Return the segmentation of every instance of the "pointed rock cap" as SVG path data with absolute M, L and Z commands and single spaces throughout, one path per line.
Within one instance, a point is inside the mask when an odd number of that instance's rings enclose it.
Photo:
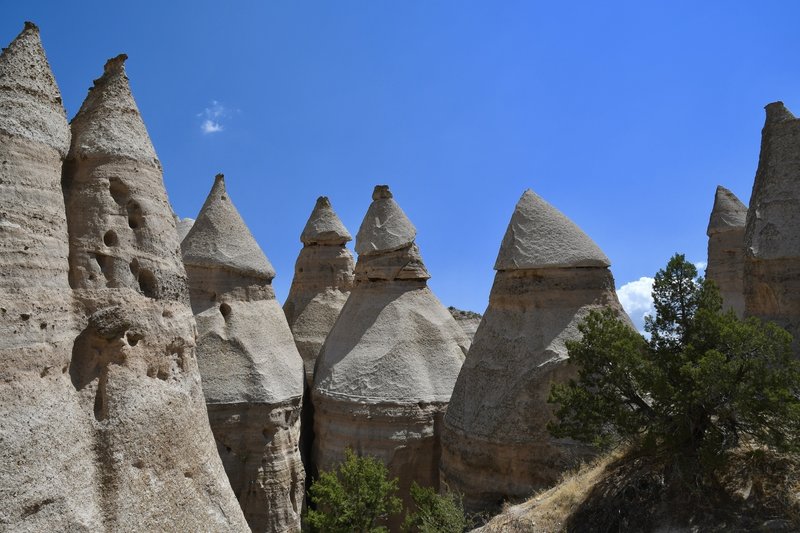
M 306 245 L 313 244 L 343 244 L 353 239 L 351 235 L 334 211 L 328 198 L 320 195 L 313 210 L 301 235 L 301 242 Z
M 611 264 L 606 256 L 594 242 L 573 222 L 558 210 L 529 189 L 522 196 L 517 204 L 502 242 L 495 266 L 495 270 L 511 270 L 566 267 L 607 267 Z
M 217 174 L 214 184 L 192 228 L 181 243 L 184 263 L 188 266 L 198 266 L 227 269 L 239 273 L 270 280 L 275 277 L 274 269 L 254 238 L 227 194 L 223 174 Z
M 372 196 L 373 201 L 368 210 L 357 233 L 355 249 L 359 255 L 371 255 L 396 250 L 407 246 L 413 243 L 416 235 L 416 229 L 398 204 L 394 201 L 393 196 L 387 185 L 376 185 Z
M 156 154 L 131 91 L 124 65 L 128 55 L 120 54 L 106 62 L 103 75 L 95 81 L 80 109 L 72 122 L 72 144 L 69 156 L 118 156 L 149 162 L 156 160 Z
M 766 117 L 765 125 L 774 124 L 791 120 L 796 120 L 796 117 L 787 109 L 782 101 L 777 101 L 765 105 Z
M 729 190 L 719 185 L 716 190 L 714 205 L 711 213 L 707 231 L 708 236 L 718 233 L 738 229 L 744 229 L 747 211 L 747 207 Z
M 23 30 L 0 55 L 0 131 L 15 137 L 21 137 L 45 144 L 55 149 L 64 157 L 69 147 L 70 132 L 62 102 L 61 95 L 42 46 L 38 27 L 30 22 L 26 22 Z

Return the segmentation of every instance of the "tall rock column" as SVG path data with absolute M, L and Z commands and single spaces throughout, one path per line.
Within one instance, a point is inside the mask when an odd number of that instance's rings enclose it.
M 800 352 L 800 122 L 780 101 L 766 105 L 766 121 L 762 131 L 761 152 L 746 220 L 745 237 L 745 315 L 775 322 L 788 330 L 794 337 L 794 348 L 796 353 Z
M 472 346 L 459 376 L 445 417 L 442 441 L 442 481 L 452 489 L 464 494 L 465 507 L 472 511 L 493 509 L 505 499 L 527 497 L 534 491 L 555 483 L 562 472 L 588 453 L 587 448 L 571 441 L 553 439 L 545 428 L 553 413 L 547 401 L 552 383 L 572 378 L 577 372 L 566 364 L 568 358 L 565 342 L 579 337 L 578 325 L 591 309 L 610 307 L 628 320 L 617 299 L 607 257 L 588 236 L 564 215 L 528 189 L 519 200 L 501 245 L 495 266 L 497 272 L 490 296 L 489 304 L 475 335 Z
M 424 486 L 438 487 L 441 421 L 469 344 L 466 334 L 427 286 L 428 275 L 415 241 L 416 230 L 385 186 L 377 186 L 373 194 L 373 200 L 356 238 L 356 250 L 359 256 L 355 271 L 355 285 L 318 358 L 312 395 L 315 411 L 314 462 L 319 469 L 329 470 L 344 459 L 344 452 L 349 447 L 359 454 L 379 457 L 387 465 L 391 476 L 399 476 L 401 495 L 408 501 L 408 491 L 413 480 Z
M 195 324 L 188 302 L 188 289 L 172 212 L 164 187 L 160 165 L 132 95 L 124 68 L 124 54 L 108 61 L 72 123 L 72 143 L 64 166 L 62 183 L 66 203 L 70 251 L 70 282 L 82 308 L 77 318 L 82 330 L 74 341 L 68 375 L 94 425 L 95 482 L 100 498 L 104 529 L 139 531 L 247 531 L 247 525 L 228 483 L 209 427 L 195 351 Z
M 0 54 L 0 362 L 0 531 L 94 531 L 102 527 L 94 482 L 92 417 L 83 411 L 68 373 L 73 339 L 78 333 L 68 275 L 67 227 L 61 188 L 61 165 L 69 147 L 70 133 L 59 91 L 44 52 L 37 27 L 28 22 L 20 35 Z
M 708 261 L 705 274 L 707 279 L 712 280 L 718 287 L 723 300 L 723 309 L 731 309 L 741 318 L 744 312 L 744 237 L 747 208 L 732 192 L 721 186 L 717 186 L 714 203 L 707 230 L 708 240 Z
M 303 246 L 295 265 L 295 273 L 288 296 L 283 308 L 305 367 L 306 382 L 310 387 L 313 383 L 314 367 L 318 354 L 348 297 L 353 284 L 354 258 L 345 245 L 353 238 L 333 210 L 328 198 L 323 196 L 318 198 L 315 206 L 301 235 Z
M 198 356 L 211 427 L 228 476 L 250 526 L 254 532 L 300 531 L 300 518 L 303 502 L 305 477 L 299 450 L 301 402 L 303 391 L 303 363 L 282 310 L 275 298 L 272 282 L 275 272 L 227 194 L 223 176 L 219 174 L 194 224 L 182 243 L 183 257 L 189 277 L 191 300 L 198 327 Z

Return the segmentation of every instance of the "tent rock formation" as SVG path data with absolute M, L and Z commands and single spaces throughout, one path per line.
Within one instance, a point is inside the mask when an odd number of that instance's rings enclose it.
M 794 346 L 796 354 L 800 345 L 800 257 L 800 129 L 800 122 L 780 101 L 766 105 L 766 120 L 762 132 L 761 151 L 745 225 L 745 314 L 776 322 L 794 335 Z
M 354 258 L 345 245 L 352 237 L 333 210 L 328 198 L 323 196 L 318 198 L 315 206 L 301 235 L 303 246 L 295 265 L 295 272 L 289 294 L 283 308 L 305 367 L 306 382 L 310 387 L 313 382 L 314 367 L 318 354 L 348 297 L 353 284 Z
M 228 476 L 250 526 L 256 532 L 300 531 L 300 515 L 303 502 L 305 477 L 299 451 L 300 413 L 303 390 L 303 365 L 282 310 L 276 300 L 271 282 L 276 273 L 230 200 L 222 174 L 218 175 L 205 203 L 181 246 L 189 281 L 192 306 L 198 329 L 197 351 L 211 426 Z
M 705 274 L 707 279 L 714 281 L 720 291 L 725 309 L 733 309 L 741 319 L 744 312 L 744 237 L 747 208 L 732 192 L 721 186 L 717 186 L 714 204 L 707 229 L 708 243 L 708 262 Z
M 80 310 L 76 317 L 80 333 L 75 337 L 68 375 L 90 423 L 95 495 L 104 530 L 192 530 L 245 531 L 247 526 L 228 483 L 212 441 L 195 353 L 194 325 L 188 303 L 188 290 L 171 208 L 163 184 L 161 168 L 132 95 L 124 68 L 124 54 L 108 61 L 72 123 L 72 141 L 63 169 L 62 183 L 69 236 L 70 283 Z
M 416 230 L 385 186 L 377 186 L 372 201 L 356 238 L 356 246 L 359 256 L 355 271 L 355 285 L 318 358 L 312 395 L 315 411 L 314 461 L 320 469 L 329 469 L 343 459 L 345 449 L 351 447 L 356 453 L 378 457 L 388 466 L 391 476 L 399 476 L 401 495 L 407 498 L 412 480 L 424 486 L 438 487 L 439 439 L 441 421 L 469 343 L 463 331 L 427 286 L 429 276 L 414 242 Z
M 568 357 L 564 342 L 578 337 L 577 325 L 590 310 L 608 306 L 627 319 L 617 299 L 608 259 L 592 240 L 565 216 L 528 189 L 517 205 L 500 248 L 495 268 L 497 272 L 487 308 L 456 384 L 444 421 L 442 441 L 442 481 L 452 489 L 464 493 L 465 508 L 473 511 L 491 509 L 507 498 L 523 497 L 556 481 L 560 473 L 589 450 L 575 442 L 553 439 L 545 428 L 552 412 L 546 401 L 552 383 L 573 377 L 575 371 L 565 364 Z

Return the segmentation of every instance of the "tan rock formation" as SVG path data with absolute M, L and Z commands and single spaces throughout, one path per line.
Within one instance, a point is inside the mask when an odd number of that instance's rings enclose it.
M 762 133 L 761 151 L 746 221 L 745 238 L 745 314 L 776 322 L 787 329 L 794 337 L 795 352 L 800 354 L 800 136 L 800 122 L 780 101 L 766 105 L 766 120 Z
M 83 410 L 68 373 L 73 341 L 79 331 L 73 315 L 74 306 L 68 280 L 67 227 L 61 190 L 61 165 L 69 147 L 70 133 L 59 91 L 41 45 L 38 28 L 29 22 L 21 33 L 0 55 L 0 362 L 0 531 L 96 531 L 102 528 L 93 447 L 91 414 Z
M 175 219 L 176 227 L 178 234 L 179 242 L 182 242 L 194 224 L 195 220 L 191 218 L 184 218 L 182 219 L 175 215 Z
M 303 364 L 282 310 L 276 300 L 271 282 L 276 274 L 228 196 L 223 175 L 218 175 L 196 221 L 181 245 L 190 284 L 191 301 L 198 328 L 198 357 L 211 426 L 228 476 L 252 530 L 274 532 L 299 531 L 305 478 L 299 450 L 300 414 L 303 389 Z
M 464 331 L 471 343 L 472 342 L 482 317 L 480 314 L 470 311 L 461 310 L 451 306 L 448 309 L 455 320 Z
M 416 230 L 385 186 L 377 186 L 373 195 L 373 200 L 356 238 L 356 246 L 359 256 L 355 271 L 356 283 L 318 358 L 312 395 L 315 409 L 314 461 L 319 468 L 327 470 L 343 460 L 345 448 L 350 447 L 359 454 L 376 456 L 386 463 L 392 476 L 399 476 L 401 493 L 407 499 L 410 483 L 415 481 L 424 486 L 438 487 L 439 441 L 440 424 L 469 343 L 463 331 L 427 286 L 429 276 L 414 242 Z
M 577 325 L 591 309 L 610 306 L 627 319 L 617 299 L 607 257 L 576 225 L 530 190 L 525 192 L 517 205 L 502 243 L 495 267 L 497 271 L 489 303 L 457 382 L 444 421 L 442 440 L 442 482 L 465 495 L 465 506 L 472 511 L 493 508 L 506 498 L 520 498 L 555 482 L 562 471 L 587 452 L 585 448 L 569 441 L 552 439 L 546 428 L 552 410 L 546 402 L 552 382 L 565 380 L 574 375 L 574 369 L 567 367 L 565 341 L 578 337 Z
M 345 245 L 352 237 L 333 210 L 327 197 L 319 197 L 301 236 L 303 247 L 296 262 L 294 278 L 286 301 L 283 308 L 300 354 L 304 362 L 307 385 L 312 386 L 314 367 L 318 354 L 348 297 L 353 284 L 354 258 Z
M 707 229 L 708 241 L 708 261 L 705 273 L 706 278 L 715 282 L 723 299 L 723 308 L 734 310 L 739 317 L 744 316 L 744 237 L 747 208 L 732 192 L 721 186 L 717 186 L 714 204 Z
M 122 56 L 109 60 L 72 123 L 72 143 L 64 167 L 62 184 L 65 197 L 69 235 L 70 282 L 79 301 L 81 333 L 74 339 L 69 375 L 85 412 L 90 414 L 93 430 L 94 482 L 104 530 L 141 531 L 246 531 L 247 525 L 228 483 L 209 428 L 195 352 L 194 324 L 188 304 L 188 291 L 175 225 L 162 180 L 161 168 L 129 88 Z

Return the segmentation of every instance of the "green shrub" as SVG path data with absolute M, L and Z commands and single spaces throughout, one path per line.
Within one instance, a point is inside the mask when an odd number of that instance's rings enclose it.
M 411 486 L 410 493 L 416 510 L 407 513 L 403 525 L 404 532 L 413 533 L 462 533 L 467 526 L 461 495 L 446 490 L 443 494 L 439 494 L 430 487 L 421 487 L 415 482 Z

